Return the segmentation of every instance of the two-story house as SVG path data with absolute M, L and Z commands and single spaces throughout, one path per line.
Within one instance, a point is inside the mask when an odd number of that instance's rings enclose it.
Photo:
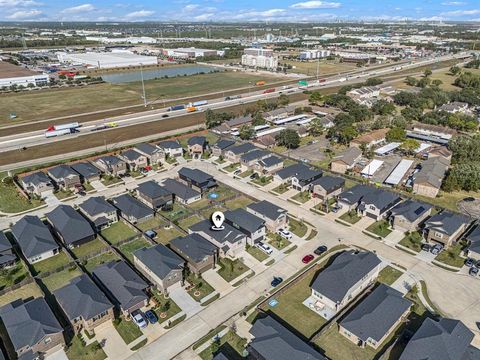
M 134 150 L 146 157 L 147 157 L 148 163 L 150 165 L 160 164 L 166 155 L 163 152 L 159 147 L 152 145 L 148 143 L 142 143 L 135 146 Z
M 212 175 L 210 175 L 198 169 L 194 169 L 183 167 L 178 171 L 179 179 L 182 183 L 203 194 L 207 192 L 218 185 Z
M 192 233 L 183 237 L 178 237 L 170 241 L 169 246 L 173 250 L 179 255 L 186 260 L 188 267 L 192 273 L 199 274 L 214 268 L 217 261 L 218 248 L 212 243 L 199 234 L 197 233 Z
M 141 169 L 146 167 L 148 164 L 148 157 L 140 153 L 133 149 L 129 149 L 127 150 L 122 152 L 119 156 L 119 158 L 126 162 L 127 166 L 130 171 L 137 171 Z
M 410 199 L 400 203 L 391 209 L 389 218 L 391 224 L 394 229 L 399 229 L 405 232 L 410 232 L 418 230 L 420 226 L 424 221 L 424 220 L 430 216 L 432 210 L 432 206 L 428 204 L 414 200 Z
M 154 181 L 147 181 L 139 184 L 136 190 L 138 199 L 150 207 L 155 210 L 159 209 L 163 210 L 170 209 L 173 205 L 173 194 L 169 191 Z
M 109 155 L 94 159 L 94 165 L 100 169 L 104 173 L 113 176 L 124 176 L 127 172 L 127 163 L 123 160 L 118 157 Z
M 188 153 L 193 157 L 191 158 L 200 158 L 207 149 L 208 147 L 208 143 L 206 137 L 202 136 L 193 136 L 187 140 L 187 149 Z
M 342 207 L 348 210 L 353 210 L 357 208 L 361 201 L 364 196 L 368 194 L 374 190 L 374 188 L 369 186 L 358 184 L 349 189 L 342 192 L 337 196 L 337 204 Z
M 320 199 L 323 201 L 327 201 L 332 198 L 334 198 L 340 194 L 343 190 L 345 184 L 345 180 L 343 178 L 330 176 L 323 176 L 316 180 L 312 184 L 312 196 Z
M 38 171 L 20 178 L 19 181 L 22 187 L 27 193 L 32 194 L 38 196 L 42 198 L 49 195 L 53 194 L 54 186 L 52 181 L 44 172 Z
M 225 219 L 225 223 L 230 225 L 239 230 L 247 236 L 247 243 L 252 246 L 259 242 L 263 240 L 266 234 L 265 220 L 250 213 L 244 209 L 240 208 L 235 209 L 224 212 Z
M 283 168 L 284 164 L 282 159 L 280 157 L 273 155 L 270 156 L 262 159 L 255 162 L 252 166 L 253 169 L 259 173 L 263 175 L 272 175 Z
M 255 146 L 250 143 L 245 143 L 238 145 L 229 147 L 225 152 L 225 158 L 229 161 L 233 163 L 239 163 L 242 155 L 247 153 L 250 151 L 257 149 Z
M 259 202 L 250 204 L 245 209 L 252 214 L 264 220 L 266 226 L 268 230 L 275 233 L 280 229 L 284 229 L 288 227 L 288 211 L 276 205 L 265 200 Z
M 396 193 L 376 188 L 375 188 L 363 196 L 357 209 L 357 210 L 362 216 L 366 216 L 375 219 L 377 221 L 386 217 L 390 209 L 391 209 L 403 200 Z
M 69 166 L 63 164 L 51 168 L 48 170 L 48 174 L 54 181 L 58 188 L 65 190 L 73 190 L 81 186 L 81 182 L 80 175 Z
M 311 191 L 312 185 L 315 181 L 321 177 L 323 173 L 321 170 L 312 169 L 312 168 L 305 167 L 300 171 L 294 174 L 291 178 L 291 184 L 293 188 L 299 191 Z
M 258 149 L 256 149 L 248 152 L 240 156 L 240 163 L 243 170 L 251 169 L 253 168 L 255 163 L 261 160 L 269 157 L 272 155 L 269 151 Z
M 17 261 L 17 257 L 16 255 L 13 251 L 13 247 L 12 245 L 5 235 L 4 232 L 0 232 L 0 269 L 4 269 L 9 268 L 15 265 Z
M 94 226 L 97 231 L 107 228 L 114 223 L 118 222 L 118 210 L 103 197 L 91 197 L 79 205 L 79 210 Z
M 434 215 L 428 219 L 425 223 L 423 231 L 424 232 L 424 236 L 429 243 L 438 243 L 444 245 L 445 247 L 449 247 L 455 244 L 468 227 L 471 221 L 471 219 L 467 216 L 450 212 L 444 209 L 443 211 Z
M 215 156 L 223 156 L 225 152 L 227 149 L 235 144 L 235 141 L 226 139 L 219 139 L 212 147 L 211 145 L 212 153 Z
M 88 162 L 79 162 L 71 165 L 71 167 L 74 171 L 78 173 L 82 182 L 90 182 L 100 180 L 101 174 L 101 170 L 96 167 L 92 164 Z
M 174 202 L 178 202 L 187 205 L 202 199 L 202 194 L 181 182 L 174 179 L 165 179 L 161 185 L 166 190 L 174 195 Z
M 178 141 L 162 141 L 157 145 L 162 151 L 165 155 L 173 158 L 182 156 L 183 154 L 183 148 Z

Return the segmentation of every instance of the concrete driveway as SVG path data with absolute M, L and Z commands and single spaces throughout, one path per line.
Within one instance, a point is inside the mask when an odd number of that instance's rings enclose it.
M 49 193 L 49 194 L 44 195 L 44 200 L 48 207 L 49 206 L 56 206 L 61 204 L 61 202 L 53 193 Z
M 228 293 L 234 289 L 235 288 L 231 285 L 217 273 L 217 269 L 212 269 L 208 270 L 202 274 L 203 279 L 205 280 L 222 296 Z
M 177 287 L 169 292 L 170 298 L 186 313 L 187 318 L 192 316 L 202 310 L 202 307 L 199 302 L 195 301 L 187 292 L 183 287 Z
M 103 349 L 109 359 L 119 359 L 119 360 L 127 358 L 133 354 L 128 345 L 124 341 L 119 334 L 111 321 L 109 321 L 95 328 L 95 337 L 99 344 L 103 345 Z
M 107 189 L 107 187 L 99 180 L 95 180 L 90 183 L 93 188 L 98 191 L 103 191 Z

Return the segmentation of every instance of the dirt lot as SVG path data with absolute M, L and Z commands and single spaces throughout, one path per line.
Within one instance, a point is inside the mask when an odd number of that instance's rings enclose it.
M 12 64 L 4 61 L 0 61 L 0 78 L 13 77 L 31 76 L 34 75 L 39 74 L 28 69 L 18 66 Z

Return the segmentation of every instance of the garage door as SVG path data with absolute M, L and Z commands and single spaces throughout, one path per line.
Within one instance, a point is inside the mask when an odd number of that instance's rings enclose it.
M 376 220 L 377 219 L 377 215 L 376 214 L 368 213 L 367 211 L 366 216 L 368 217 Z

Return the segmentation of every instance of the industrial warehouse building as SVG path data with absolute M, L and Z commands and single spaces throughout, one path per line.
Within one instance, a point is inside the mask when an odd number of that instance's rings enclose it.
M 162 49 L 162 53 L 167 56 L 175 58 L 185 58 L 183 59 L 192 58 L 205 57 L 220 56 L 224 56 L 226 51 L 220 50 L 203 49 L 195 48 L 191 48 L 187 48 L 167 49 Z
M 80 65 L 93 68 L 116 68 L 120 67 L 157 65 L 159 60 L 154 56 L 144 56 L 135 54 L 129 51 L 116 51 L 108 52 L 96 52 L 74 53 L 67 53 L 63 52 L 57 53 L 58 60 L 63 64 Z
M 0 88 L 5 87 L 9 87 L 13 85 L 19 86 L 21 85 L 26 87 L 30 84 L 33 84 L 35 86 L 43 86 L 48 85 L 49 81 L 49 76 L 46 74 L 41 74 L 31 71 L 28 69 L 0 60 Z

